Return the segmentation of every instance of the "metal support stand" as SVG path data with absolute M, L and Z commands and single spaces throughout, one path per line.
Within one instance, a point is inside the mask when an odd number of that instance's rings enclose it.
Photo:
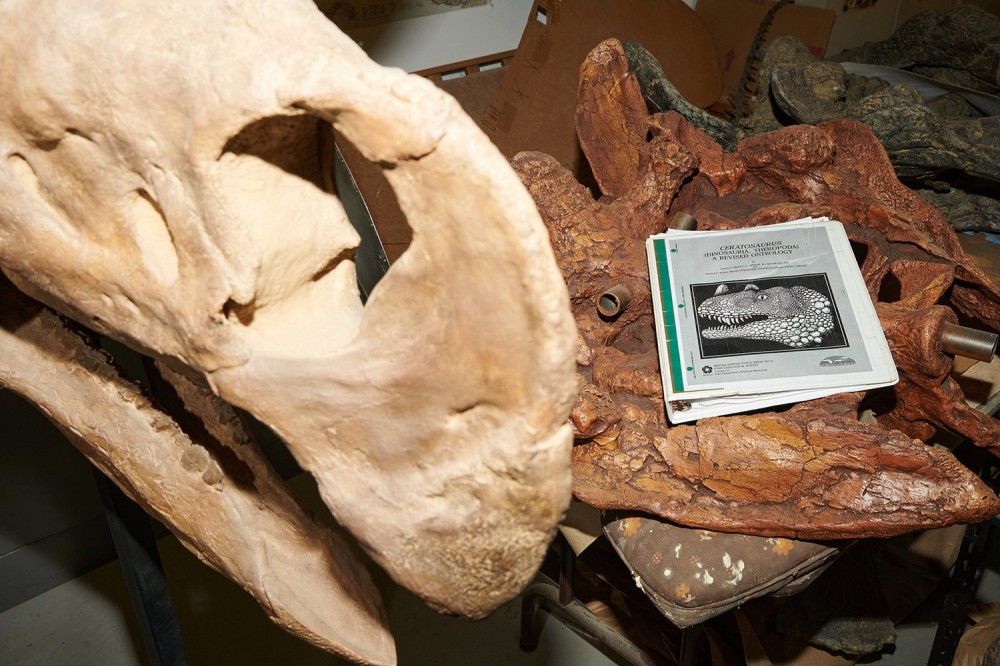
M 568 543 L 562 539 L 560 547 L 559 592 L 559 603 L 564 606 L 570 604 L 575 598 L 574 592 L 575 560 L 576 555 Z
M 698 657 L 698 650 L 704 629 L 700 624 L 683 628 L 681 635 L 679 661 L 679 666 L 696 666 Z
M 959 552 L 951 574 L 950 583 L 928 662 L 928 666 L 950 666 L 966 624 L 966 608 L 975 595 L 993 521 L 991 520 L 967 526 Z M 980 477 L 996 492 L 998 484 L 991 474 L 997 463 L 996 457 L 988 454 Z M 998 393 L 977 409 L 990 415 L 996 412 Z
M 529 586 L 523 594 L 520 623 L 520 649 L 526 652 L 533 652 L 538 646 L 541 624 L 538 611 L 543 609 L 554 615 L 593 643 L 600 650 L 617 661 L 638 666 L 656 666 L 659 661 L 604 623 L 573 595 L 573 579 L 575 568 L 575 555 L 567 542 L 561 541 L 559 556 L 559 580 L 558 584 L 543 576 L 547 582 L 539 582 Z
M 567 604 L 560 603 L 558 589 L 554 584 L 544 583 L 535 583 L 528 588 L 523 595 L 521 614 L 520 648 L 526 652 L 533 652 L 538 646 L 540 629 L 537 616 L 540 609 L 544 609 L 586 637 L 600 649 L 620 661 L 637 666 L 656 666 L 660 662 L 627 639 L 616 632 L 603 622 L 578 600 L 574 600 Z
M 990 530 L 991 522 L 986 521 L 975 525 L 969 525 L 966 529 L 961 548 L 953 570 L 949 588 L 931 650 L 928 666 L 950 666 L 966 623 L 965 613 L 967 605 L 972 601 Z
M 102 473 L 94 468 L 95 478 L 107 521 L 124 574 L 131 601 L 139 623 L 140 630 L 150 661 L 155 666 L 184 666 L 188 664 L 178 623 L 157 549 L 149 516 Z

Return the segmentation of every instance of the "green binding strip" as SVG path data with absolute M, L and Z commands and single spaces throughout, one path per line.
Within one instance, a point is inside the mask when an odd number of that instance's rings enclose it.
M 672 388 L 674 392 L 683 392 L 685 388 L 683 378 L 677 332 L 667 258 L 667 248 L 666 241 L 662 239 L 653 239 L 655 259 L 657 268 L 658 290 L 660 295 L 661 309 L 663 316 L 665 339 L 667 343 Z

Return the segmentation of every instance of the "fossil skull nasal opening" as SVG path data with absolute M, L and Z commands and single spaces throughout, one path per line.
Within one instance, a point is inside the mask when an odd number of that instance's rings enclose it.
M 230 259 L 247 276 L 232 299 L 241 305 L 260 308 L 283 301 L 305 286 L 322 281 L 353 255 L 360 239 L 347 218 L 332 180 L 333 142 L 329 124 L 315 115 L 301 113 L 279 114 L 261 116 L 248 123 L 228 139 L 218 160 L 212 165 L 207 189 L 214 198 L 224 204 L 225 216 L 214 215 L 210 223 L 220 228 L 218 234 L 234 246 Z

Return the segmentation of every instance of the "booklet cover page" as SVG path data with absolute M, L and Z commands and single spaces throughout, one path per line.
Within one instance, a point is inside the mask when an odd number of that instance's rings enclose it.
M 649 242 L 651 276 L 661 344 L 661 363 L 667 400 L 682 397 L 686 393 L 709 395 L 754 394 L 825 387 L 850 387 L 895 381 L 895 370 L 873 307 L 842 226 L 837 221 L 810 219 L 783 224 L 724 232 L 672 232 L 652 237 Z

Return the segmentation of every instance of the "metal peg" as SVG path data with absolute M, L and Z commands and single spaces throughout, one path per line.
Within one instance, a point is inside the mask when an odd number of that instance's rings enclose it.
M 606 317 L 614 317 L 621 313 L 628 305 L 632 298 L 632 293 L 630 288 L 626 284 L 620 283 L 603 292 L 598 296 L 597 303 L 597 307 L 600 314 Z
M 686 212 L 681 211 L 676 214 L 668 225 L 670 229 L 679 230 L 692 230 L 696 228 L 697 224 L 695 217 Z
M 953 324 L 945 324 L 942 328 L 940 340 L 941 350 L 946 353 L 962 356 L 981 361 L 990 362 L 996 352 L 1000 335 L 989 332 Z

